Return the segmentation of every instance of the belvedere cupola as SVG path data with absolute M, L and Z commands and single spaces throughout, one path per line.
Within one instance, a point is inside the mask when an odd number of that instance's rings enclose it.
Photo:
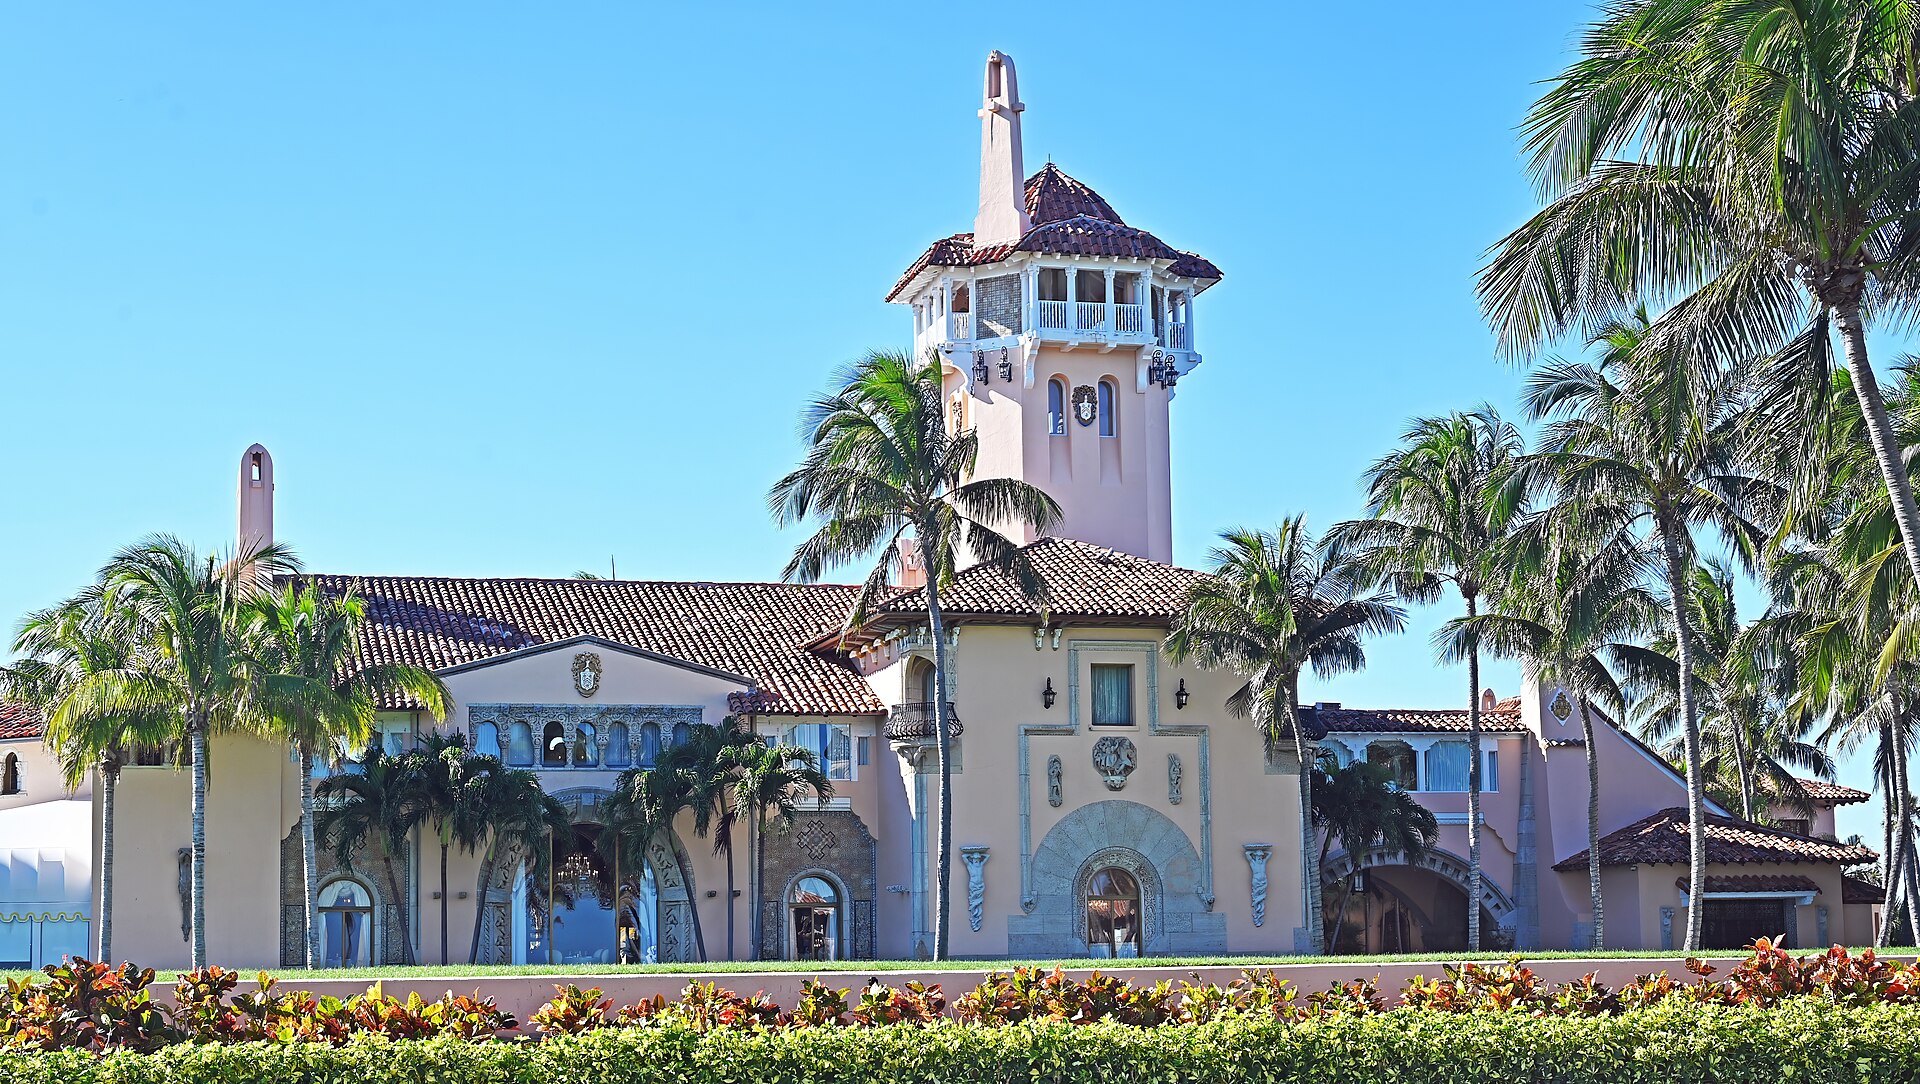
M 949 421 L 978 428 L 981 446 L 976 475 L 1021 478 L 1045 489 L 1062 506 L 1064 517 L 1053 533 L 1164 562 L 1171 562 L 1169 407 L 1176 383 L 1201 363 L 1194 339 L 1193 300 L 1222 277 L 1214 264 L 1125 221 L 1103 197 L 1050 162 L 1023 181 L 1022 103 L 1012 59 L 996 50 L 987 58 L 982 108 L 979 204 L 972 232 L 952 235 L 932 244 L 897 281 L 886 300 L 912 307 L 915 353 L 938 355 L 945 369 Z M 1032 531 L 1011 527 L 1019 541 L 1032 541 Z

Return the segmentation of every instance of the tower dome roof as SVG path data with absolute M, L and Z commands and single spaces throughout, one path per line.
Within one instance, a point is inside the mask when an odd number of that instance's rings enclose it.
M 1034 226 L 1082 216 L 1124 225 L 1124 221 L 1104 198 L 1092 189 L 1049 162 L 1037 173 L 1026 180 L 1024 186 L 1025 204 Z

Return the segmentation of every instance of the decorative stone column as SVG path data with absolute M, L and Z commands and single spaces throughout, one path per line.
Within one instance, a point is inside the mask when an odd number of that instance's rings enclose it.
M 969 845 L 960 848 L 960 853 L 967 870 L 968 884 L 967 894 L 970 929 L 978 933 L 982 926 L 985 887 L 984 866 L 988 859 L 990 848 L 985 845 Z
M 1273 845 L 1266 843 L 1246 844 L 1243 849 L 1250 866 L 1251 875 L 1250 898 L 1253 924 L 1257 927 L 1263 926 L 1264 921 L 1268 882 L 1267 865 L 1272 853 Z

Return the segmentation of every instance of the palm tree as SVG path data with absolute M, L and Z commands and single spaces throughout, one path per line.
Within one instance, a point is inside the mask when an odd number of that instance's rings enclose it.
M 1622 0 L 1608 6 L 1583 39 L 1581 54 L 1536 102 L 1524 123 L 1532 175 L 1551 203 L 1497 245 L 1478 282 L 1481 302 L 1507 352 L 1524 356 L 1569 329 L 1605 327 L 1629 316 L 1636 305 L 1670 308 L 1647 348 L 1709 365 L 1779 351 L 1763 409 L 1777 416 L 1776 427 L 1807 442 L 1797 461 L 1806 490 L 1818 490 L 1818 411 L 1825 405 L 1833 325 L 1837 325 L 1869 447 L 1892 506 L 1911 574 L 1920 579 L 1919 514 L 1866 347 L 1866 323 L 1877 312 L 1897 321 L 1913 318 L 1920 235 L 1916 230 L 1920 110 L 1916 110 L 1915 6 L 1854 0 Z
M 785 829 L 793 825 L 800 801 L 810 792 L 815 799 L 825 800 L 833 795 L 832 783 L 818 766 L 818 759 L 812 751 L 797 746 L 756 743 L 738 748 L 733 757 L 735 770 L 733 804 L 747 819 L 754 831 L 755 883 L 763 895 L 765 891 L 765 835 L 770 821 Z M 757 953 L 764 957 L 767 950 L 761 908 L 755 906 L 749 931 Z
M 502 855 L 517 854 L 528 856 L 530 881 L 537 883 L 544 879 L 546 862 L 552 860 L 548 844 L 554 833 L 567 831 L 572 821 L 566 805 L 543 790 L 537 772 L 501 766 L 484 772 L 480 793 L 471 804 L 484 839 L 468 964 L 477 963 L 486 905 L 486 895 L 494 870 Z
M 1649 569 L 1644 545 L 1628 530 L 1601 539 L 1582 533 L 1586 525 L 1572 509 L 1561 509 L 1531 518 L 1508 542 L 1508 578 L 1495 589 L 1491 611 L 1451 622 L 1438 633 L 1444 657 L 1456 660 L 1481 647 L 1499 657 L 1523 660 L 1541 683 L 1557 683 L 1570 693 L 1581 722 L 1588 790 L 1586 833 L 1593 949 L 1605 945 L 1605 911 L 1601 880 L 1600 829 L 1600 763 L 1593 716 L 1601 706 L 1624 719 L 1625 696 L 1607 660 L 1624 645 L 1629 645 L 1660 619 L 1660 601 L 1645 587 Z
M 67 729 L 92 729 L 99 719 L 169 710 L 177 717 L 176 733 L 189 748 L 191 775 L 190 923 L 192 931 L 192 967 L 206 966 L 205 864 L 206 842 L 207 745 L 212 731 L 259 723 L 250 693 L 256 670 L 246 613 L 251 601 L 270 588 L 275 575 L 297 571 L 297 562 L 285 546 L 244 545 L 223 560 L 213 555 L 202 556 L 176 537 L 156 534 L 119 551 L 101 572 L 102 598 L 111 623 L 135 640 L 127 659 L 134 666 L 87 675 L 71 690 L 63 709 Z
M 338 750 L 362 747 L 374 733 L 381 704 L 408 701 L 421 704 L 437 721 L 446 718 L 451 698 L 441 680 L 425 669 L 402 664 L 363 664 L 359 634 L 365 619 L 365 604 L 354 588 L 337 597 L 290 580 L 251 601 L 251 619 L 258 629 L 259 696 L 273 735 L 290 741 L 298 755 L 300 769 L 301 835 L 305 904 L 305 965 L 320 968 L 319 892 L 313 777 L 316 758 L 336 759 Z
M 1402 629 L 1405 615 L 1384 593 L 1366 593 L 1360 569 L 1330 561 L 1330 544 L 1309 539 L 1303 516 L 1294 516 L 1272 533 L 1240 528 L 1224 532 L 1210 556 L 1212 573 L 1193 582 L 1181 614 L 1165 645 L 1176 664 L 1191 660 L 1206 669 L 1229 669 L 1246 676 L 1246 683 L 1227 699 L 1226 709 L 1259 725 L 1271 749 L 1284 736 L 1292 739 L 1299 775 L 1300 857 L 1310 913 L 1304 918 L 1314 953 L 1324 944 L 1319 869 L 1314 857 L 1315 831 L 1311 818 L 1313 747 L 1297 711 L 1300 672 L 1309 667 L 1322 678 L 1363 668 L 1363 638 Z
M 962 565 L 962 554 L 1009 573 L 1030 597 L 1040 600 L 1044 590 L 1022 550 L 992 525 L 1026 525 L 1042 535 L 1061 517 L 1058 505 L 1039 488 L 1014 478 L 972 478 L 979 447 L 976 431 L 951 425 L 944 407 L 942 364 L 932 354 L 921 364 L 900 353 L 875 352 L 840 375 L 838 389 L 813 401 L 804 415 L 810 445 L 801 466 L 773 485 L 768 504 L 782 527 L 819 517 L 822 526 L 797 548 L 785 571 L 786 578 L 815 583 L 830 569 L 879 554 L 849 611 L 847 630 L 863 625 L 872 606 L 900 582 L 901 540 L 915 542 L 926 574 L 924 602 L 935 655 L 934 735 L 939 777 L 934 959 L 947 959 L 949 943 L 952 797 L 949 745 L 946 642 L 939 593 Z
M 1460 595 L 1468 617 L 1475 615 L 1487 586 L 1498 577 L 1501 544 L 1518 511 L 1491 499 L 1495 484 L 1508 474 L 1525 449 L 1520 432 L 1487 405 L 1475 411 L 1415 420 L 1403 435 L 1400 448 L 1376 461 L 1367 473 L 1369 519 L 1337 524 L 1333 531 L 1342 549 L 1357 548 L 1355 558 L 1377 582 L 1391 582 L 1397 596 L 1410 602 L 1434 603 L 1449 586 Z M 1482 887 L 1480 806 L 1482 782 L 1481 714 L 1479 653 L 1470 648 L 1467 655 L 1470 754 L 1467 821 L 1469 861 L 1468 950 L 1479 951 Z
M 693 814 L 692 830 L 697 838 L 713 837 L 714 854 L 722 856 L 726 869 L 727 928 L 726 937 L 728 960 L 734 959 L 735 933 L 735 903 L 734 827 L 740 816 L 732 801 L 739 767 L 761 743 L 740 717 L 729 715 L 717 726 L 702 723 L 693 727 L 688 740 L 669 751 L 662 760 L 661 769 L 680 773 L 689 811 Z
M 23 621 L 12 647 L 19 657 L 10 667 L 0 667 L 0 698 L 26 704 L 48 722 L 46 742 L 54 750 L 68 789 L 77 790 L 91 770 L 101 775 L 101 830 L 99 932 L 99 960 L 112 962 L 117 785 L 122 768 L 139 746 L 162 744 L 177 732 L 176 718 L 169 710 L 151 708 L 119 714 L 84 715 L 66 709 L 72 690 L 102 675 L 138 670 L 129 654 L 140 646 L 110 621 L 97 586 L 56 607 L 31 614 Z
M 1438 824 L 1434 814 L 1396 785 L 1389 767 L 1361 761 L 1342 766 L 1331 753 L 1321 750 L 1314 765 L 1312 824 L 1324 833 L 1317 860 L 1323 869 L 1333 842 L 1338 838 L 1343 850 L 1356 859 L 1377 843 L 1389 850 L 1404 852 L 1409 862 L 1421 856 L 1438 837 Z M 1330 954 L 1336 950 L 1352 881 L 1342 886 L 1341 902 L 1334 908 L 1333 933 L 1326 950 Z
M 1695 529 L 1714 530 L 1748 556 L 1759 551 L 1765 536 L 1745 516 L 1773 491 L 1739 465 L 1737 426 L 1748 403 L 1742 372 L 1682 364 L 1644 350 L 1651 323 L 1642 311 L 1626 321 L 1603 328 L 1593 343 L 1602 348 L 1598 363 L 1551 362 L 1538 368 L 1529 380 L 1525 403 L 1532 418 L 1548 420 L 1540 452 L 1528 457 L 1515 472 L 1510 490 L 1558 496 L 1558 515 L 1577 518 L 1599 537 L 1642 531 L 1661 562 L 1678 674 L 1679 711 L 1685 753 L 1691 840 L 1690 900 L 1703 900 L 1705 870 L 1704 787 L 1694 673 L 1695 636 L 1687 602 L 1687 578 L 1696 558 Z M 1685 949 L 1698 949 L 1703 908 L 1689 907 Z
M 406 811 L 410 826 L 429 826 L 439 846 L 440 927 L 442 964 L 450 963 L 448 879 L 449 852 L 456 846 L 466 853 L 477 850 L 487 831 L 484 801 L 490 789 L 489 777 L 504 767 L 497 757 L 468 753 L 463 734 L 429 733 L 421 747 L 402 757 L 406 786 Z
M 693 772 L 662 766 L 652 768 L 636 767 L 624 770 L 616 781 L 612 793 L 601 806 L 606 828 L 602 838 L 604 848 L 616 849 L 623 865 L 631 869 L 644 860 L 655 838 L 672 837 L 674 823 L 683 812 L 701 813 L 702 798 L 695 792 Z M 703 962 L 707 957 L 702 919 L 696 902 L 690 909 L 697 955 Z M 692 872 L 680 846 L 671 848 L 683 882 L 692 890 Z
M 399 922 L 398 940 L 404 965 L 415 964 L 410 907 L 395 860 L 404 862 L 409 850 L 409 838 L 415 823 L 411 775 L 406 757 L 387 756 L 377 742 L 369 746 L 360 757 L 319 782 L 315 792 L 320 804 L 316 819 L 316 835 L 323 844 L 332 847 L 342 865 L 352 869 L 355 857 L 370 848 L 377 850 Z

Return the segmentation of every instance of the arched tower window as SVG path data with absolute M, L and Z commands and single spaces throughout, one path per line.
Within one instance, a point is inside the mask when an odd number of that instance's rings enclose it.
M 1087 899 L 1087 931 L 1089 955 L 1098 958 L 1138 957 L 1141 953 L 1142 900 L 1138 882 L 1129 872 L 1109 866 L 1095 873 L 1088 884 Z
M 1048 417 L 1049 435 L 1054 436 L 1065 436 L 1067 431 L 1066 424 L 1066 407 L 1067 395 L 1065 382 L 1057 377 L 1048 382 Z
M 20 762 L 17 754 L 9 752 L 0 764 L 0 795 L 13 795 L 21 793 Z
M 1117 436 L 1117 420 L 1115 412 L 1116 398 L 1113 382 L 1109 379 L 1102 379 L 1098 385 L 1097 393 L 1099 429 L 1100 436 L 1109 438 Z
M 556 720 L 547 722 L 542 730 L 542 752 L 541 761 L 543 767 L 566 767 L 568 758 L 568 752 L 563 723 Z

